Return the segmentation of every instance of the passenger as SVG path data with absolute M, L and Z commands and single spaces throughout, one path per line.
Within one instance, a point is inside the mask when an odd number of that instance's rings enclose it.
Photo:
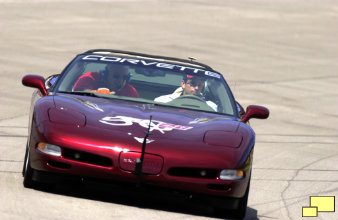
M 114 94 L 122 96 L 134 97 L 138 98 L 139 95 L 135 88 L 131 85 L 128 82 L 130 78 L 129 68 L 128 66 L 109 64 L 106 69 L 103 73 L 95 72 L 88 72 L 82 75 L 73 86 L 73 90 L 76 91 L 91 90 L 94 92 L 98 92 L 108 94 Z
M 161 96 L 154 99 L 155 102 L 159 102 L 166 103 L 171 101 L 183 95 L 191 95 L 202 96 L 201 92 L 204 87 L 205 83 L 205 81 L 202 77 L 191 75 L 186 75 L 181 82 L 181 86 L 177 89 L 171 94 Z M 206 102 L 213 110 L 217 111 L 217 106 L 214 102 L 210 101 L 206 101 Z

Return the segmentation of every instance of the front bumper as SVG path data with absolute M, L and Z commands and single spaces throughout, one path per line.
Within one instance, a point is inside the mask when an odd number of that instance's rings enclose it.
M 56 182 L 58 178 L 62 179 L 67 178 L 81 180 L 90 178 L 88 179 L 104 180 L 113 183 L 121 183 L 133 186 L 136 186 L 138 182 L 138 177 L 131 171 L 123 169 L 119 165 L 119 159 L 122 152 L 114 151 L 109 152 L 109 159 L 111 160 L 111 164 L 107 163 L 102 164 L 95 162 L 96 164 L 90 161 L 81 161 L 70 157 L 66 158 L 64 155 L 57 157 L 40 152 L 37 148 L 31 147 L 30 151 L 31 157 L 31 167 L 37 171 L 33 177 L 34 180 Z M 145 186 L 150 186 L 154 188 L 158 187 L 164 189 L 178 190 L 190 194 L 199 194 L 223 197 L 240 198 L 244 196 L 248 183 L 250 173 L 246 173 L 245 177 L 240 180 L 222 180 L 217 177 L 219 175 L 213 175 L 204 177 L 198 176 L 189 176 L 179 175 L 171 172 L 172 168 L 164 165 L 158 174 L 143 174 L 141 178 L 141 184 Z

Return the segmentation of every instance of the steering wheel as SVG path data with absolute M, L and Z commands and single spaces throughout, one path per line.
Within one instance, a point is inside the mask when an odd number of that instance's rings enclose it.
M 182 95 L 167 103 L 173 105 L 183 107 L 197 109 L 210 111 L 214 111 L 206 102 L 204 99 L 198 96 L 194 95 Z
M 174 100 L 188 99 L 186 100 L 194 100 L 199 101 L 204 103 L 205 101 L 204 99 L 199 96 L 193 95 L 182 95 L 178 97 Z

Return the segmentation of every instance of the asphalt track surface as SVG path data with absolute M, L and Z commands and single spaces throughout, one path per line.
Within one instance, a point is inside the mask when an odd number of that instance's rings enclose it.
M 337 219 L 338 173 L 338 1 L 289 0 L 221 1 L 74 1 L 52 1 L 36 0 L 32 1 L 0 0 L 0 213 L 0 219 L 163 219 L 216 219 L 211 207 L 177 198 L 169 198 L 141 192 L 126 192 L 109 188 L 92 186 L 86 188 L 66 186 L 52 191 L 27 189 L 23 187 L 21 172 L 27 135 L 28 117 L 32 89 L 21 85 L 21 79 L 25 74 L 32 73 L 46 76 L 61 72 L 65 65 L 78 53 L 95 48 L 110 48 L 185 58 L 192 56 L 223 73 L 237 98 L 245 107 L 251 104 L 265 105 L 271 112 L 269 120 L 252 120 L 251 124 L 257 133 L 252 179 L 246 219 L 302 219 L 302 207 L 309 206 L 309 196 L 335 196 L 335 212 L 319 212 L 317 217 L 311 219 Z

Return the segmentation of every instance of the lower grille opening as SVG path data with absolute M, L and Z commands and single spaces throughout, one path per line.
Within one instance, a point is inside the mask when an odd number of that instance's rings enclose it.
M 69 164 L 64 163 L 50 160 L 48 161 L 48 165 L 49 165 L 56 168 L 65 169 L 70 169 L 71 167 L 71 165 Z
M 109 158 L 93 154 L 85 152 L 68 149 L 63 148 L 64 157 L 71 160 L 72 160 L 90 164 L 102 166 L 106 167 L 110 167 L 112 166 L 112 162 Z
M 168 174 L 174 176 L 186 177 L 203 178 L 214 179 L 217 177 L 218 171 L 218 170 L 211 169 L 193 168 L 186 168 L 174 167 L 176 168 L 171 168 L 168 170 Z
M 227 191 L 231 189 L 231 187 L 227 185 L 215 184 L 208 184 L 207 187 L 208 189 L 215 190 L 223 191 Z

